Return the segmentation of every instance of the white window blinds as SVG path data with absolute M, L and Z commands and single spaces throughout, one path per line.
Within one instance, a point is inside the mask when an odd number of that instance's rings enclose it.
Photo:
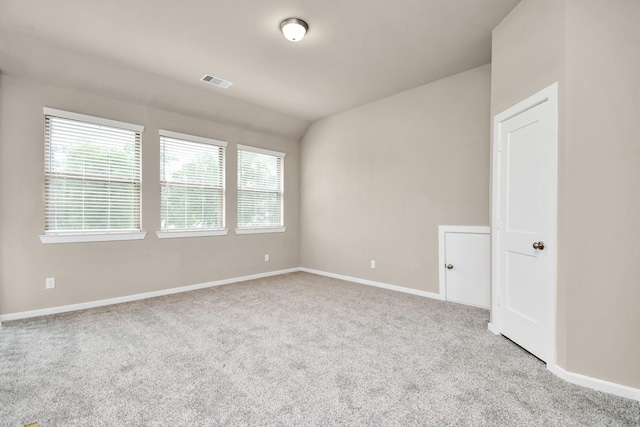
M 283 166 L 285 154 L 253 147 L 238 145 L 238 228 L 256 228 L 279 227 L 283 225 Z
M 141 133 L 144 127 L 80 114 L 45 108 L 45 234 L 81 234 L 140 231 L 141 191 Z
M 224 227 L 224 159 L 226 142 L 161 130 L 160 135 L 161 227 L 162 231 L 179 231 L 220 229 Z

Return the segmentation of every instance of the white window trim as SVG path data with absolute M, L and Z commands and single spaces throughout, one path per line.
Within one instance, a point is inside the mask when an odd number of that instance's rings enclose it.
M 197 142 L 214 145 L 227 148 L 228 142 L 209 138 L 203 137 L 166 130 L 160 129 L 159 131 L 159 135 L 162 136 L 186 141 Z
M 118 230 L 119 231 L 97 232 L 53 232 L 49 234 L 38 235 L 40 240 L 43 244 L 76 243 L 112 241 L 140 240 L 145 239 L 147 232 L 139 230 L 126 231 Z M 53 116 L 65 119 L 74 120 L 112 127 L 130 130 L 142 134 L 145 126 L 78 113 L 46 107 L 42 107 L 44 116 Z
M 228 229 L 213 229 L 211 230 L 188 230 L 170 231 L 166 230 L 162 231 L 156 231 L 157 237 L 161 239 L 172 238 L 184 238 L 197 237 L 220 236 L 226 236 L 228 233 Z
M 145 238 L 147 233 L 143 231 L 139 232 L 119 232 L 97 233 L 79 233 L 75 234 L 71 233 L 65 234 L 47 234 L 38 236 L 43 244 L 75 243 L 92 242 L 117 241 L 136 240 L 141 240 Z
M 144 126 L 109 119 L 72 112 L 45 107 L 43 107 L 43 111 L 44 115 L 54 116 L 66 119 L 87 122 L 99 125 L 121 128 L 141 133 L 144 131 Z
M 282 226 L 278 227 L 264 227 L 242 228 L 236 228 L 235 233 L 239 235 L 246 234 L 251 234 L 274 233 L 282 233 L 286 231 L 286 226 Z
M 285 158 L 286 154 L 286 153 L 269 150 L 266 149 L 249 146 L 238 144 L 237 146 L 237 150 L 247 151 L 278 157 Z
M 164 230 L 156 231 L 156 234 L 159 239 L 174 238 L 206 237 L 211 236 L 225 236 L 229 233 L 227 228 L 222 228 L 220 229 L 192 230 L 178 230 L 174 231 L 168 230 Z M 226 148 L 228 144 L 226 141 L 219 140 L 187 134 L 161 129 L 159 129 L 159 136 L 177 139 L 189 142 L 198 142 Z M 226 196 L 225 184 L 223 180 L 223 206 L 225 206 Z M 223 226 L 224 224 L 225 213 L 223 209 Z
M 281 226 L 273 227 L 258 227 L 236 228 L 235 231 L 236 235 L 247 234 L 279 233 L 285 232 L 287 227 L 283 225 Z M 286 153 L 265 149 L 256 147 L 237 144 L 237 151 L 241 150 L 246 151 L 269 155 L 282 158 L 284 159 L 286 157 Z M 283 207 L 282 215 L 284 218 L 284 205 Z M 282 178 L 284 181 L 284 176 Z M 281 194 L 284 196 L 284 193 Z

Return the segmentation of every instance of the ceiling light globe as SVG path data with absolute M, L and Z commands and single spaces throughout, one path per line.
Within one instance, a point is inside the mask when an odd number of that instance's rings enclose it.
M 300 19 L 296 18 L 290 18 L 283 21 L 280 25 L 281 30 L 285 38 L 290 41 L 295 42 L 302 40 L 308 30 L 308 26 L 306 22 Z

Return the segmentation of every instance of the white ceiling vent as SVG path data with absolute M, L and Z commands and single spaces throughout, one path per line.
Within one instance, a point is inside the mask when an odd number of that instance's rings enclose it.
M 205 74 L 201 79 L 201 81 L 217 86 L 217 87 L 226 88 L 230 87 L 233 83 L 229 81 L 211 75 Z

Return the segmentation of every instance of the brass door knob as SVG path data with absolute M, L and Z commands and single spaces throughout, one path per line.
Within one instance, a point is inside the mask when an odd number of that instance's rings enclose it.
M 453 269 L 453 265 L 452 264 L 448 264 L 447 263 L 446 268 L 450 270 Z
M 544 250 L 545 246 L 544 242 L 540 241 L 538 242 L 534 242 L 533 244 L 533 248 L 536 249 L 540 250 Z

